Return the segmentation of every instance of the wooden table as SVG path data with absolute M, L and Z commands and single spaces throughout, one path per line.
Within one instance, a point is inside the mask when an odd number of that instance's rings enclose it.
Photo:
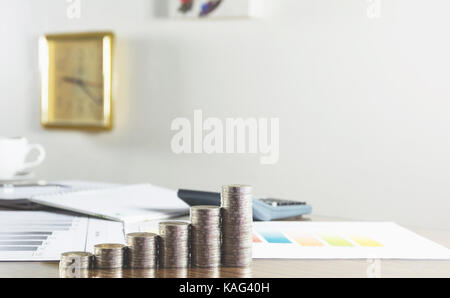
M 135 277 L 141 278 L 146 277 L 221 277 L 225 278 L 242 277 L 268 278 L 281 277 L 367 277 L 367 271 L 371 263 L 365 260 L 268 260 L 256 259 L 250 268 L 191 269 L 169 269 L 147 270 L 125 269 L 116 271 L 104 270 L 93 270 L 86 272 L 81 272 L 83 276 L 96 278 L 101 277 L 122 277 L 126 278 Z M 450 277 L 450 261 L 424 261 L 380 260 L 381 277 Z M 39 262 L 0 262 L 0 277 L 21 277 L 54 278 L 59 277 L 58 263 L 54 262 L 49 263 Z M 450 231 L 413 228 L 407 227 L 411 230 L 429 239 L 450 248 Z M 339 218 L 313 217 L 314 221 L 339 221 Z

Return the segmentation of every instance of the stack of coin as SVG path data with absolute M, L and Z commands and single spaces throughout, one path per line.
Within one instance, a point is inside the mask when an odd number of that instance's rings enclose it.
M 155 268 L 132 268 L 127 271 L 127 277 L 130 278 L 154 278 L 157 276 L 156 274 L 158 270 Z
M 186 278 L 191 277 L 195 278 L 197 276 L 190 276 L 191 272 L 189 268 L 167 268 L 163 270 L 157 270 L 155 276 L 157 278 Z
M 89 278 L 93 277 L 93 271 L 89 269 L 80 269 L 64 268 L 60 268 L 59 271 L 59 278 L 70 279 Z
M 131 233 L 127 234 L 128 256 L 128 263 L 130 268 L 156 268 L 157 264 L 158 250 L 158 241 L 159 235 L 152 233 Z
M 221 201 L 222 207 L 222 265 L 229 267 L 245 267 L 251 265 L 252 255 L 252 225 L 253 221 L 252 210 L 252 187 L 244 185 L 227 185 L 222 187 Z
M 93 254 L 86 252 L 66 252 L 61 255 L 60 263 L 59 267 L 60 277 L 63 278 L 89 278 L 89 270 L 93 265 Z
M 190 210 L 190 216 L 192 227 L 192 246 L 191 250 L 192 258 L 192 265 L 196 267 L 219 267 L 221 260 L 221 221 L 220 206 L 193 206 Z
M 93 254 L 86 252 L 66 252 L 61 255 L 61 257 L 59 267 L 63 269 L 67 268 L 84 269 L 88 269 L 92 267 L 93 263 Z
M 89 278 L 105 278 L 107 279 L 129 277 L 124 274 L 124 270 L 121 268 L 114 268 L 116 269 L 100 270 L 92 270 L 89 275 Z
M 112 269 L 121 268 L 124 266 L 126 257 L 126 246 L 121 244 L 99 244 L 94 246 L 95 263 L 95 267 L 101 269 Z
M 189 259 L 190 245 L 190 224 L 186 222 L 176 221 L 169 221 L 159 223 L 160 245 L 160 266 L 163 268 L 184 268 L 189 267 L 190 257 Z

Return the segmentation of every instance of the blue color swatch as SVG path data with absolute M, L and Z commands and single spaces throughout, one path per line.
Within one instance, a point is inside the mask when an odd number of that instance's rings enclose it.
M 291 241 L 284 236 L 281 232 L 273 231 L 263 231 L 265 232 L 260 232 L 260 235 L 269 243 L 291 243 Z

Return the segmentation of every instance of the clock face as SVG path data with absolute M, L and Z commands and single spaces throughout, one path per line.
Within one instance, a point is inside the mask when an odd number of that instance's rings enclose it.
M 64 126 L 96 127 L 103 126 L 109 121 L 110 97 L 110 71 L 106 74 L 105 70 L 111 70 L 110 65 L 104 65 L 111 62 L 110 57 L 104 57 L 105 51 L 104 36 L 88 35 L 89 36 L 70 36 L 61 38 L 61 36 L 47 37 L 48 59 L 48 96 L 42 102 L 45 113 L 47 125 Z

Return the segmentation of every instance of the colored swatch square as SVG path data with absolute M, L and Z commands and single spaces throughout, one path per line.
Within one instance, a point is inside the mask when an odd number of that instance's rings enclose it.
M 350 247 L 354 246 L 352 243 L 345 239 L 339 236 L 335 235 L 321 235 L 322 239 L 332 246 L 341 247 Z
M 367 237 L 361 236 L 351 236 L 350 239 L 355 242 L 364 247 L 382 247 L 383 245 L 372 239 Z
M 262 243 L 262 242 L 257 235 L 253 234 L 253 243 Z
M 273 231 L 263 231 L 265 232 L 260 232 L 261 236 L 269 243 L 280 243 L 278 244 L 287 243 L 292 243 L 291 241 L 284 236 L 281 232 Z
M 305 234 L 293 232 L 288 234 L 290 235 L 289 236 L 302 246 L 311 247 L 318 247 L 323 246 L 325 245 L 312 235 L 310 234 Z

